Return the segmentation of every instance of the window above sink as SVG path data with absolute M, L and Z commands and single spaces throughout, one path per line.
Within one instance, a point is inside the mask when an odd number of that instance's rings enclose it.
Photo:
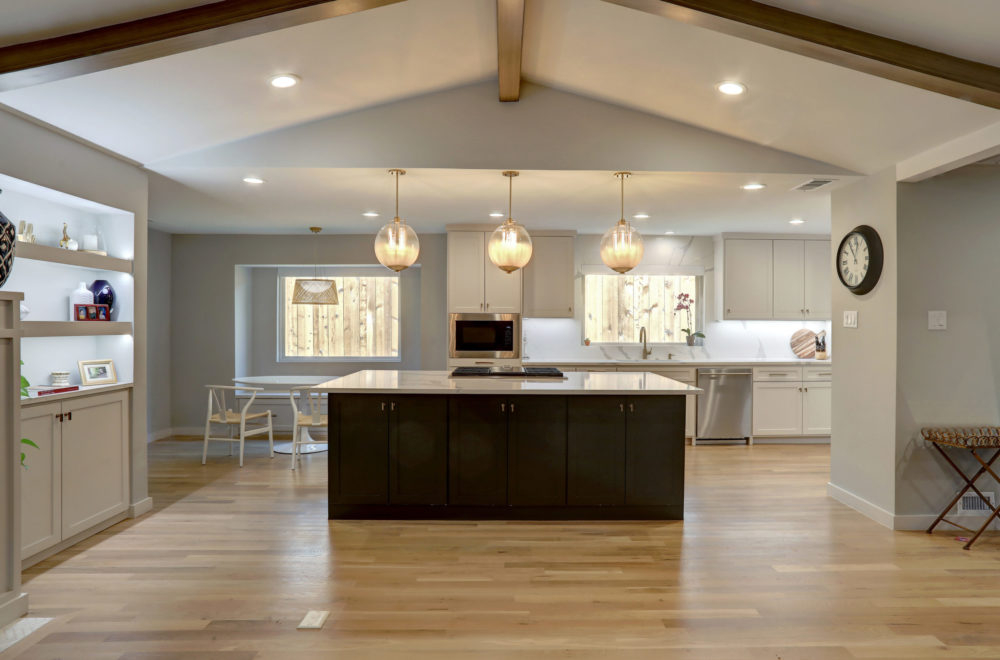
M 648 344 L 685 343 L 684 328 L 690 328 L 688 311 L 676 309 L 683 295 L 690 296 L 690 318 L 693 330 L 702 328 L 701 291 L 701 276 L 685 274 L 675 275 L 641 274 L 633 275 L 608 274 L 584 274 L 584 336 L 594 344 L 640 344 L 640 328 L 646 327 Z

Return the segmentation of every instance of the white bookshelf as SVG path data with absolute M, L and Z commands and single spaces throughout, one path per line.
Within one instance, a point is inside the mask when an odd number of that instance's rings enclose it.
M 24 302 L 30 311 L 22 320 L 22 372 L 33 385 L 48 385 L 52 371 L 69 371 L 71 384 L 80 385 L 78 361 L 110 358 L 114 361 L 119 382 L 127 383 L 133 380 L 134 352 L 133 330 L 135 285 L 133 275 L 134 235 L 134 214 L 0 175 L 0 211 L 17 226 L 22 221 L 33 224 L 37 243 L 16 242 L 14 268 L 3 290 L 24 291 Z M 69 295 L 82 281 L 88 285 L 99 279 L 109 281 L 116 292 L 116 318 L 112 321 L 74 321 L 69 308 Z M 58 245 L 65 222 L 69 236 L 82 244 L 84 234 L 100 234 L 107 255 L 61 249 Z

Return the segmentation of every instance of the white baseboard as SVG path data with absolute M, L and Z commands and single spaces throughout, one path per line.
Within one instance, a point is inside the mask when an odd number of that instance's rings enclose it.
M 827 492 L 830 497 L 855 510 L 878 523 L 890 529 L 894 529 L 894 520 L 895 516 L 890 512 L 832 483 L 828 482 L 827 487 Z
M 767 437 L 753 436 L 753 443 L 756 445 L 771 444 L 802 444 L 817 445 L 819 444 L 830 445 L 830 436 L 796 437 Z
M 169 437 L 172 433 L 173 429 L 169 428 L 149 432 L 147 438 L 147 444 Z
M 24 615 L 28 612 L 28 593 L 21 593 L 17 595 L 12 595 L 4 601 L 0 603 L 0 627 L 5 626 Z
M 153 508 L 153 501 L 151 497 L 147 497 L 129 506 L 129 518 L 136 518 L 152 510 Z

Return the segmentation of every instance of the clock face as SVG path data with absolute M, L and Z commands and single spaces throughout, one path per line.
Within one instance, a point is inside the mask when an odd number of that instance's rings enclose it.
M 867 275 L 871 264 L 871 254 L 867 240 L 860 233 L 851 232 L 842 243 L 839 251 L 837 267 L 842 281 L 849 287 L 856 287 L 862 283 Z
M 837 251 L 836 269 L 840 280 L 855 295 L 863 295 L 872 291 L 880 279 L 883 263 L 883 248 L 881 240 L 876 230 L 868 225 L 857 226 L 843 238 Z

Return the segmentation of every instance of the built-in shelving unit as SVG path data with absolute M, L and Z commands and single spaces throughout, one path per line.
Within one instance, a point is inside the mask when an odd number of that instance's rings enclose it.
M 125 335 L 132 334 L 133 327 L 131 322 L 82 321 L 78 322 L 68 321 L 23 321 L 22 326 L 22 337 L 67 337 Z
M 79 251 L 73 251 L 49 246 L 20 242 L 16 242 L 15 249 L 15 255 L 21 258 L 66 265 L 95 270 L 104 270 L 131 274 L 133 270 L 133 261 L 103 255 Z

